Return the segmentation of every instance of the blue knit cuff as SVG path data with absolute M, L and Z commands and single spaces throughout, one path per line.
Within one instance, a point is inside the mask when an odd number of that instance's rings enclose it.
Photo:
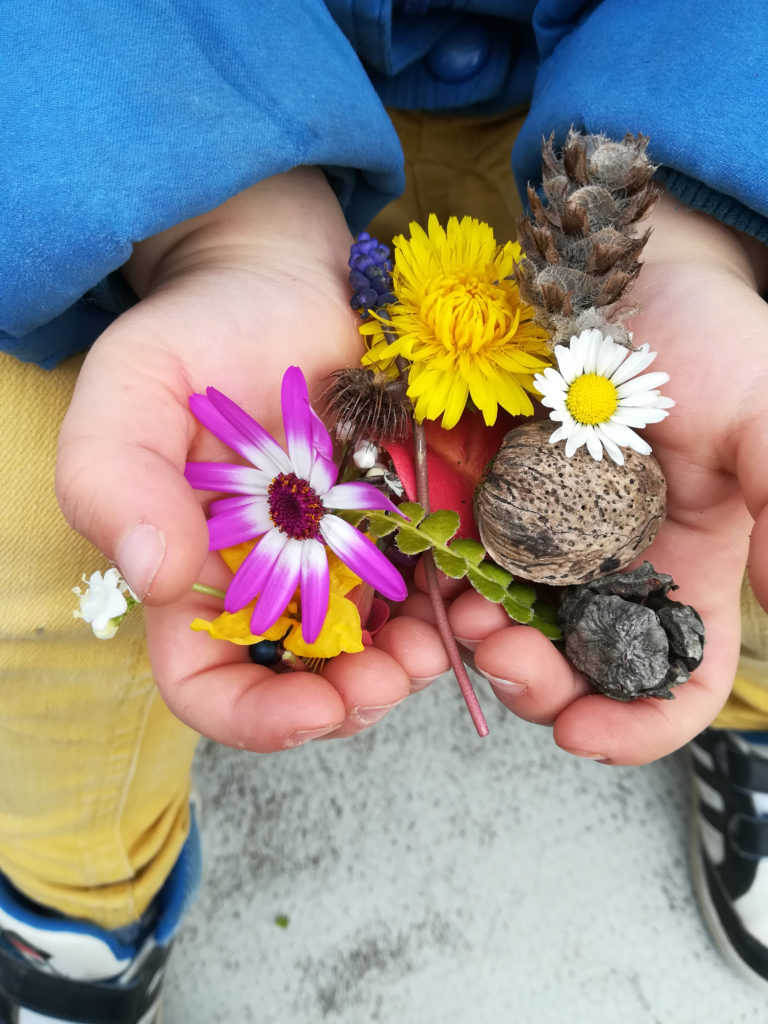
M 667 167 L 660 167 L 656 176 L 663 183 L 667 192 L 686 206 L 709 215 L 733 228 L 753 236 L 763 243 L 768 244 L 768 219 L 750 209 L 738 201 L 683 173 Z

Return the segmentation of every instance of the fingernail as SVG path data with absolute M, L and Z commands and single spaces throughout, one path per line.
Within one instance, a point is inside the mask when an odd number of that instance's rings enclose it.
M 426 688 L 438 678 L 438 676 L 434 676 L 430 677 L 411 677 L 410 681 L 411 683 L 411 692 L 413 693 L 418 692 Z
M 573 749 L 565 751 L 571 754 L 578 757 L 604 763 L 608 762 L 607 754 L 597 753 L 579 750 L 571 750 Z
M 284 749 L 294 748 L 307 742 L 324 736 L 342 727 L 343 721 L 335 723 L 324 727 L 311 730 L 298 731 L 288 737 L 284 744 Z
M 146 596 L 164 558 L 166 547 L 164 534 L 149 523 L 135 525 L 120 541 L 116 551 L 116 561 L 124 578 L 138 597 L 143 600 Z
M 480 641 L 474 641 L 456 636 L 455 638 L 458 643 L 470 651 L 474 651 L 478 645 Z
M 399 700 L 388 705 L 361 707 L 353 708 L 350 713 L 350 719 L 357 724 L 365 726 L 371 725 L 379 721 L 400 702 Z
M 494 688 L 498 689 L 505 693 L 512 695 L 520 695 L 528 689 L 526 685 L 493 676 L 476 666 L 478 672 L 488 680 Z

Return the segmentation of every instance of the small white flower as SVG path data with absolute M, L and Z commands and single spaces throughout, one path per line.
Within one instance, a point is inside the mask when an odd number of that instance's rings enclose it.
M 634 351 L 617 344 L 598 329 L 589 329 L 571 338 L 569 346 L 555 346 L 558 370 L 551 367 L 534 376 L 534 385 L 542 395 L 541 404 L 551 409 L 550 418 L 562 424 L 550 437 L 550 443 L 566 440 L 565 455 L 570 458 L 580 446 L 586 445 L 591 457 L 598 461 L 602 459 L 603 449 L 619 466 L 625 462 L 621 447 L 630 448 L 641 454 L 649 454 L 652 448 L 631 428 L 641 428 L 664 419 L 675 402 L 661 395 L 657 388 L 670 379 L 664 372 L 642 373 L 656 357 L 647 344 Z
M 357 446 L 353 454 L 352 459 L 356 467 L 362 470 L 368 470 L 374 467 L 377 462 L 379 451 L 377 446 L 373 443 L 369 441 L 362 441 Z
M 79 597 L 79 608 L 73 611 L 74 618 L 81 618 L 91 625 L 94 635 L 100 639 L 111 639 L 116 633 L 121 621 L 127 612 L 138 600 L 128 585 L 122 578 L 116 568 L 110 568 L 103 574 L 99 571 L 94 572 L 88 579 L 84 573 L 81 580 L 87 584 L 85 591 L 78 587 L 73 587 L 73 593 Z

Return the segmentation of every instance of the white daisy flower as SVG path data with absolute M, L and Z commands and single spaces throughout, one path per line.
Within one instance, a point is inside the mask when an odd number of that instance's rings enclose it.
M 100 639 L 111 639 L 116 633 L 120 623 L 127 612 L 138 600 L 133 592 L 116 568 L 110 568 L 103 574 L 99 571 L 92 573 L 89 579 L 84 573 L 81 581 L 87 584 L 85 591 L 78 587 L 73 587 L 73 593 L 79 597 L 79 608 L 73 611 L 74 617 L 81 618 L 91 625 L 94 635 Z
M 550 443 L 566 440 L 565 455 L 569 458 L 584 444 L 595 461 L 602 460 L 603 450 L 619 465 L 625 463 L 621 447 L 629 448 L 641 454 L 649 454 L 652 448 L 631 428 L 641 428 L 664 419 L 675 402 L 661 395 L 657 388 L 670 379 L 664 372 L 642 373 L 657 356 L 646 344 L 633 352 L 596 329 L 589 329 L 571 338 L 569 346 L 555 346 L 558 370 L 551 367 L 534 376 L 533 383 L 542 395 L 541 404 L 551 409 L 550 418 L 562 424 L 550 437 Z

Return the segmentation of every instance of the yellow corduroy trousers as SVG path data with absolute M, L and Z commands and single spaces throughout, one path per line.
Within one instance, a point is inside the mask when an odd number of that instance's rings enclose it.
M 0 519 L 0 869 L 26 895 L 63 913 L 115 928 L 138 918 L 160 888 L 181 849 L 188 830 L 189 769 L 198 737 L 171 715 L 156 692 L 144 644 L 141 613 L 134 610 L 112 641 L 96 641 L 87 625 L 71 616 L 76 600 L 71 591 L 84 573 L 106 568 L 105 559 L 66 525 L 57 507 L 53 487 L 56 438 L 81 362 L 73 358 L 51 373 L 0 354 L 0 492 L 3 504 Z M 408 185 L 403 199 L 387 208 L 372 228 L 384 240 L 433 211 L 440 216 L 471 214 L 491 222 L 499 238 L 514 238 L 520 209 L 509 169 L 509 150 L 520 118 L 474 119 L 428 119 L 415 115 L 395 115 L 406 153 Z M 731 700 L 716 724 L 725 727 L 756 729 L 768 727 L 768 619 L 745 586 L 743 597 L 743 655 Z
M 81 362 L 71 359 L 51 373 L 0 354 L 0 494 L 3 498 L 0 519 L 0 870 L 27 896 L 70 916 L 88 919 L 110 929 L 137 919 L 161 887 L 179 853 L 189 829 L 189 770 L 198 736 L 172 716 L 156 692 L 145 647 L 141 610 L 133 611 L 112 641 L 97 641 L 88 625 L 72 617 L 78 601 L 72 591 L 84 573 L 108 567 L 105 558 L 67 526 L 58 508 L 53 487 L 56 439 Z

